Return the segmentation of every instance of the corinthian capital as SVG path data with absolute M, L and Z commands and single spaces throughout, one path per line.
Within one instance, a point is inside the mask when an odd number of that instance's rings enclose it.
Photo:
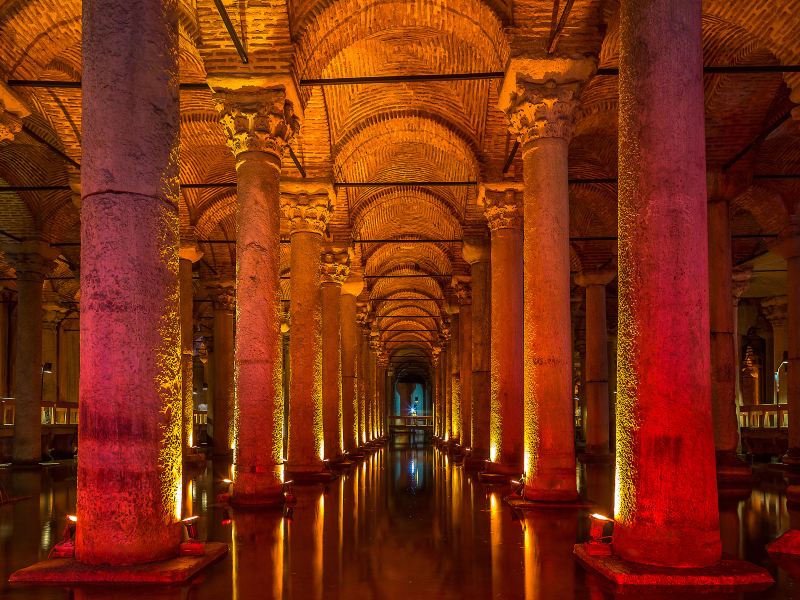
M 323 234 L 329 221 L 335 201 L 335 195 L 332 184 L 325 181 L 281 181 L 281 209 L 284 217 L 289 221 L 291 228 L 291 233 L 308 232 Z
M 28 110 L 22 102 L 11 90 L 6 84 L 0 81 L 0 144 L 7 142 L 13 141 L 16 134 L 22 130 L 22 119 L 30 114 Z
M 511 95 L 511 103 L 505 111 L 509 122 L 509 130 L 523 146 L 527 143 L 542 138 L 562 138 L 568 140 L 572 134 L 574 109 L 577 105 L 578 83 L 559 84 L 553 79 L 541 84 L 526 83 L 519 86 Z
M 256 87 L 244 87 L 234 90 L 218 89 L 214 96 L 217 110 L 220 114 L 220 121 L 226 134 L 228 144 L 235 156 L 248 151 L 256 151 L 272 153 L 280 158 L 289 142 L 299 128 L 299 119 L 295 116 L 292 102 L 286 99 L 285 89 L 281 87 L 267 89 Z
M 485 208 L 484 215 L 492 232 L 501 229 L 520 229 L 522 225 L 522 207 L 519 198 L 519 191 L 513 187 L 507 187 L 503 189 L 492 188 L 487 186 L 482 191 L 484 198 Z
M 349 257 L 346 251 L 336 250 L 331 250 L 322 252 L 321 263 L 321 277 L 323 285 L 327 283 L 342 285 L 348 277 L 350 273 L 350 268 Z

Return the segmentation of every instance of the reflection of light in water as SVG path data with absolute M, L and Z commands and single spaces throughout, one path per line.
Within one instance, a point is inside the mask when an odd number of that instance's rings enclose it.
M 52 541 L 52 523 L 49 521 L 45 521 L 42 528 L 41 537 L 41 548 L 46 551 L 50 548 Z
M 501 593 L 501 581 L 504 562 L 501 553 L 502 536 L 501 529 L 501 512 L 497 495 L 495 492 L 491 492 L 489 497 L 490 503 L 490 528 L 491 550 L 492 580 L 492 585 L 493 597 L 497 598 L 502 597 Z
M 201 506 L 203 511 L 206 511 L 208 506 L 207 499 L 207 491 L 203 489 L 201 496 Z

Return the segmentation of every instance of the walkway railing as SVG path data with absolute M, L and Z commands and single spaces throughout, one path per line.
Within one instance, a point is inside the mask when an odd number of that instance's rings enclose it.
M 389 417 L 389 422 L 390 428 L 394 430 L 413 429 L 433 429 L 433 421 L 432 416 L 427 416 L 395 415 Z
M 782 456 L 788 448 L 788 406 L 784 404 L 761 404 L 739 406 L 739 423 L 741 430 L 741 440 L 743 448 L 748 454 L 756 456 Z

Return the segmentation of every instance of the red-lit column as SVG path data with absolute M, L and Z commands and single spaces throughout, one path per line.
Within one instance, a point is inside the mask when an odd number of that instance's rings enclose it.
M 719 562 L 721 550 L 718 516 L 713 428 L 711 415 L 706 195 L 701 19 L 700 0 L 622 0 L 620 12 L 619 153 L 619 297 L 617 433 L 614 549 L 624 560 L 677 567 L 698 567 Z M 686 349 L 691 348 L 691 358 L 687 360 Z
M 145 563 L 176 557 L 181 534 L 181 378 L 181 352 L 179 290 L 178 144 L 179 140 L 178 59 L 178 3 L 173 0 L 155 3 L 83 0 L 82 93 L 81 330 L 79 462 L 78 466 L 76 558 L 83 563 L 118 565 Z M 134 38 L 137 43 L 137 52 L 124 51 Z
M 342 368 L 342 411 L 344 451 L 348 453 L 353 451 L 360 445 L 359 428 L 359 410 L 358 389 L 359 385 L 358 368 L 358 348 L 360 335 L 357 319 L 357 297 L 363 289 L 364 281 L 362 277 L 351 273 L 342 286 L 340 302 L 341 312 L 341 346 Z
M 323 423 L 325 458 L 332 461 L 341 459 L 343 450 L 343 416 L 342 339 L 341 333 L 342 321 L 340 302 L 342 295 L 342 285 L 349 275 L 349 259 L 346 251 L 334 252 L 323 252 L 321 267 L 322 341 L 322 385 Z
M 234 446 L 233 429 L 231 425 L 233 421 L 234 399 L 234 321 L 235 299 L 233 287 L 221 285 L 210 289 L 213 305 L 213 340 L 214 345 L 213 356 L 213 454 L 219 456 L 230 455 Z
M 290 338 L 290 374 L 289 447 L 287 470 L 294 476 L 322 471 L 324 454 L 322 387 L 322 326 L 320 284 L 321 280 L 320 259 L 322 239 L 328 220 L 332 193 L 329 184 L 295 184 L 296 189 L 282 195 L 284 214 L 291 225 L 290 296 L 291 333 Z
M 235 401 L 231 423 L 234 451 L 234 479 L 231 502 L 235 505 L 270 505 L 282 503 L 283 419 L 281 311 L 280 272 L 280 172 L 283 153 L 297 125 L 284 89 L 243 88 L 236 90 L 217 89 L 216 102 L 229 146 L 234 153 L 237 176 L 236 310 L 235 315 L 234 381 Z
M 606 307 L 606 285 L 612 281 L 617 274 L 613 271 L 580 272 L 575 278 L 576 283 L 585 288 L 586 334 L 585 388 L 586 400 L 586 453 L 596 457 L 603 457 L 609 455 L 609 422 L 608 341 Z
M 577 96 L 583 80 L 594 70 L 594 64 L 588 59 L 584 61 L 542 61 L 537 65 L 544 73 L 520 73 L 509 69 L 505 83 L 514 89 L 504 107 L 509 121 L 509 131 L 519 140 L 523 163 L 524 187 L 524 243 L 524 382 L 525 496 L 530 500 L 569 501 L 577 499 L 575 470 L 570 303 L 570 280 L 568 151 Z
M 462 278 L 455 285 L 456 296 L 459 303 L 459 346 L 458 367 L 460 375 L 460 443 L 463 448 L 471 448 L 472 440 L 472 336 L 473 324 L 471 298 L 471 292 L 468 278 Z
M 471 275 L 471 302 L 472 324 L 471 338 L 472 342 L 471 355 L 471 418 L 472 430 L 470 435 L 471 449 L 467 465 L 482 466 L 484 461 L 489 458 L 489 436 L 491 381 L 491 306 L 490 253 L 489 244 L 481 238 L 472 238 L 465 241 L 462 247 L 464 258 L 470 265 Z
M 711 395 L 717 470 L 717 478 L 720 483 L 750 478 L 752 469 L 736 456 L 739 443 L 739 432 L 736 408 L 736 379 L 739 367 L 736 360 L 735 317 L 731 304 L 733 297 L 733 266 L 729 203 L 745 185 L 718 172 L 711 172 L 707 174 L 709 269 L 709 302 L 711 337 Z
M 43 334 L 43 287 L 44 275 L 50 268 L 57 252 L 44 242 L 31 240 L 3 247 L 6 260 L 14 267 L 16 274 L 17 298 L 14 371 L 15 420 L 12 459 L 16 464 L 35 464 L 42 460 L 41 441 L 41 422 Z
M 510 475 L 520 475 L 523 469 L 523 274 L 522 215 L 518 191 L 512 188 L 504 189 L 486 188 L 485 193 L 487 207 L 485 213 L 491 233 L 491 381 L 489 470 Z
M 192 274 L 193 264 L 202 258 L 202 254 L 194 243 L 189 244 L 182 244 L 179 250 L 180 311 L 181 327 L 182 416 L 182 448 L 184 459 L 188 456 L 194 443 L 193 435 L 194 425 L 194 376 L 193 362 L 194 358 L 193 337 L 193 287 Z

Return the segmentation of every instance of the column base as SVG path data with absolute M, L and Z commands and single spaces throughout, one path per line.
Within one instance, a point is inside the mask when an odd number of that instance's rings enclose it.
M 790 529 L 778 538 L 771 542 L 766 547 L 768 554 L 788 555 L 789 556 L 800 557 L 800 530 L 794 529 Z
M 291 481 L 296 484 L 308 484 L 327 483 L 339 477 L 338 473 L 322 469 L 314 470 L 301 469 L 297 467 L 291 467 L 287 466 L 287 470 L 285 476 L 285 481 Z
M 204 547 L 204 554 L 200 556 L 180 556 L 164 561 L 128 566 L 88 565 L 71 558 L 45 560 L 15 572 L 9 578 L 9 583 L 18 584 L 60 585 L 67 584 L 171 584 L 184 582 L 190 579 L 203 569 L 223 558 L 228 553 L 228 545 L 216 542 L 205 542 Z
M 587 568 L 597 573 L 617 586 L 641 586 L 662 587 L 671 586 L 734 589 L 740 590 L 744 588 L 752 590 L 766 589 L 775 582 L 767 570 L 742 560 L 725 558 L 715 565 L 701 568 L 672 568 L 647 565 L 626 561 L 613 553 L 613 545 L 586 543 L 575 545 L 574 552 L 579 561 Z M 611 554 L 594 554 L 596 548 L 598 552 L 611 552 Z
M 512 508 L 523 510 L 530 510 L 545 509 L 549 510 L 556 509 L 589 509 L 595 507 L 597 504 L 584 500 L 577 495 L 572 499 L 534 500 L 515 492 L 503 499 Z
M 753 484 L 753 477 L 752 468 L 737 456 L 735 452 L 729 451 L 716 451 L 717 481 L 722 485 L 730 483 L 739 484 L 744 483 Z
M 276 490 L 258 494 L 237 494 L 234 485 L 234 489 L 229 498 L 229 503 L 233 508 L 240 509 L 282 508 L 286 501 L 282 487 L 276 488 Z
M 562 490 L 556 489 L 540 489 L 527 486 L 524 489 L 522 497 L 523 500 L 535 503 L 562 504 L 577 504 L 579 500 L 579 496 L 576 489 L 566 489 Z

